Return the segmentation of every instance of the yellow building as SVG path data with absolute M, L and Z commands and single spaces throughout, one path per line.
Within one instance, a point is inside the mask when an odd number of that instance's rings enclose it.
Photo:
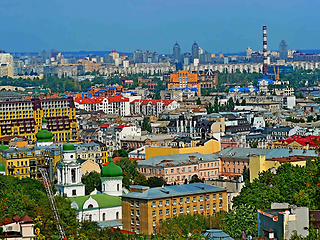
M 170 147 L 156 146 L 146 146 L 145 149 L 145 159 L 148 159 L 155 156 L 172 155 L 177 154 L 192 153 L 211 154 L 220 151 L 220 142 L 216 140 L 212 139 L 210 139 L 202 144 L 198 141 L 191 141 L 193 142 L 187 144 L 183 142 L 179 143 L 178 141 L 177 144 Z
M 313 150 L 297 149 L 283 149 L 281 148 L 277 149 L 275 148 L 270 150 L 267 154 L 258 155 L 254 154 L 249 156 L 250 181 L 252 182 L 255 178 L 258 178 L 260 172 L 266 171 L 273 168 L 276 169 L 283 163 L 290 163 L 295 166 L 297 165 L 301 166 L 305 166 L 308 158 L 314 158 L 318 157 L 317 153 Z
M 223 188 L 218 187 L 201 183 L 191 183 L 193 184 L 176 185 L 163 187 L 151 188 L 143 186 L 131 186 L 129 194 L 122 195 L 122 209 L 123 229 L 129 231 L 135 232 L 138 234 L 152 234 L 161 221 L 176 216 L 184 214 L 202 214 L 208 217 L 222 210 L 227 211 L 227 190 Z
M 41 128 L 42 119 L 46 118 L 48 130 L 52 132 L 53 136 L 53 141 L 66 141 L 69 139 L 77 139 L 78 135 L 75 108 L 72 97 L 67 98 L 55 99 L 34 99 L 22 101 L 0 102 L 0 137 L 9 136 L 14 136 L 16 135 L 25 137 L 33 141 L 37 141 L 35 135 Z
M 198 90 L 198 94 L 200 97 L 201 93 L 201 86 L 199 82 L 197 77 L 197 73 L 191 73 L 188 71 L 183 70 L 185 71 L 180 71 L 176 73 L 171 74 L 170 77 L 170 81 L 168 84 L 168 89 L 187 88 L 197 88 Z

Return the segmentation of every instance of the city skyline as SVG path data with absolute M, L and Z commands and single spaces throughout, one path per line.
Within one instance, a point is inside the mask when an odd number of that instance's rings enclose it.
M 250 0 L 240 1 L 231 0 L 227 1 L 200 1 L 196 2 L 188 1 L 173 1 L 151 2 L 143 0 L 135 1 L 134 3 L 123 0 L 107 4 L 103 1 L 96 1 L 96 4 L 89 5 L 84 0 L 63 2 L 55 0 L 48 2 L 34 0 L 25 2 L 12 1 L 0 3 L 0 21 L 4 23 L 0 32 L 2 38 L 0 42 L 0 48 L 9 52 L 19 52 L 23 51 L 36 52 L 45 49 L 59 49 L 59 51 L 82 51 L 109 50 L 116 49 L 123 52 L 132 52 L 138 49 L 148 50 L 163 53 L 172 53 L 172 47 L 177 41 L 181 48 L 181 53 L 189 52 L 194 39 L 202 49 L 214 53 L 224 53 L 243 52 L 248 46 L 257 51 L 262 50 L 261 27 L 265 24 L 268 28 L 268 49 L 277 49 L 281 40 L 286 40 L 289 49 L 320 49 L 319 38 L 314 24 L 319 20 L 316 10 L 320 3 L 313 0 L 312 8 L 300 1 L 274 1 L 262 2 Z

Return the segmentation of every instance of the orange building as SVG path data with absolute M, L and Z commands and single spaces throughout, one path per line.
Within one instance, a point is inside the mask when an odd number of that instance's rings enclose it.
M 197 88 L 198 90 L 198 94 L 200 97 L 201 91 L 201 86 L 199 82 L 197 77 L 197 73 L 191 73 L 188 71 L 179 71 L 179 72 L 171 74 L 170 77 L 170 82 L 168 83 L 168 87 L 169 89 L 186 88 Z

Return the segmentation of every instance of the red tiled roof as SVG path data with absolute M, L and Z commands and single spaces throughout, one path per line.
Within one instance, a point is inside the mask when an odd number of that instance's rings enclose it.
M 108 102 L 128 102 L 129 100 L 130 99 L 122 96 L 116 95 L 114 96 L 106 98 L 108 99 Z
M 129 104 L 136 104 L 134 103 L 138 102 L 142 105 L 146 105 L 150 104 L 153 105 L 157 105 L 158 102 L 162 102 L 164 104 L 162 105 L 167 105 L 171 104 L 174 100 L 157 100 L 149 99 L 145 99 L 137 100 L 137 99 L 133 101 Z
M 116 129 L 121 129 L 125 127 L 132 127 L 136 125 L 130 124 L 123 124 L 118 126 L 117 125 Z
M 311 147 L 315 147 L 315 141 L 317 138 L 320 142 L 320 136 L 314 136 L 310 135 L 308 136 L 294 135 L 294 136 L 283 138 L 285 139 L 280 139 L 279 142 L 287 142 L 285 143 L 290 144 L 295 141 L 304 146 L 309 145 Z
M 100 127 L 101 128 L 107 128 L 111 125 L 109 124 L 107 124 Z
M 76 98 L 75 97 L 74 102 L 81 104 L 88 104 L 101 103 L 103 100 L 104 99 L 100 97 L 97 97 L 93 98 Z
M 23 223 L 33 223 L 34 221 L 26 214 L 22 217 L 21 217 L 19 221 Z

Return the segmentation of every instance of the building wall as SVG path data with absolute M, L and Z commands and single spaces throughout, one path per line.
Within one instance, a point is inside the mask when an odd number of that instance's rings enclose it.
M 188 153 L 193 153 L 197 152 L 203 154 L 211 154 L 220 151 L 220 142 L 214 140 L 210 140 L 203 145 L 205 146 L 191 147 L 182 148 L 166 147 L 151 147 L 147 146 L 145 147 L 145 151 L 146 159 L 156 156 L 170 155 Z
M 159 224 L 160 221 L 184 214 L 205 214 L 206 216 L 210 216 L 217 212 L 222 210 L 227 211 L 227 191 L 222 192 L 203 194 L 191 194 L 186 196 L 165 198 L 153 200 L 148 200 L 132 199 L 123 197 L 122 201 L 123 219 L 123 229 L 125 230 L 137 232 L 150 235 Z M 139 217 L 137 217 L 137 209 L 139 212 Z M 139 205 L 135 204 L 138 200 Z M 139 225 L 137 224 L 137 220 L 139 221 Z

